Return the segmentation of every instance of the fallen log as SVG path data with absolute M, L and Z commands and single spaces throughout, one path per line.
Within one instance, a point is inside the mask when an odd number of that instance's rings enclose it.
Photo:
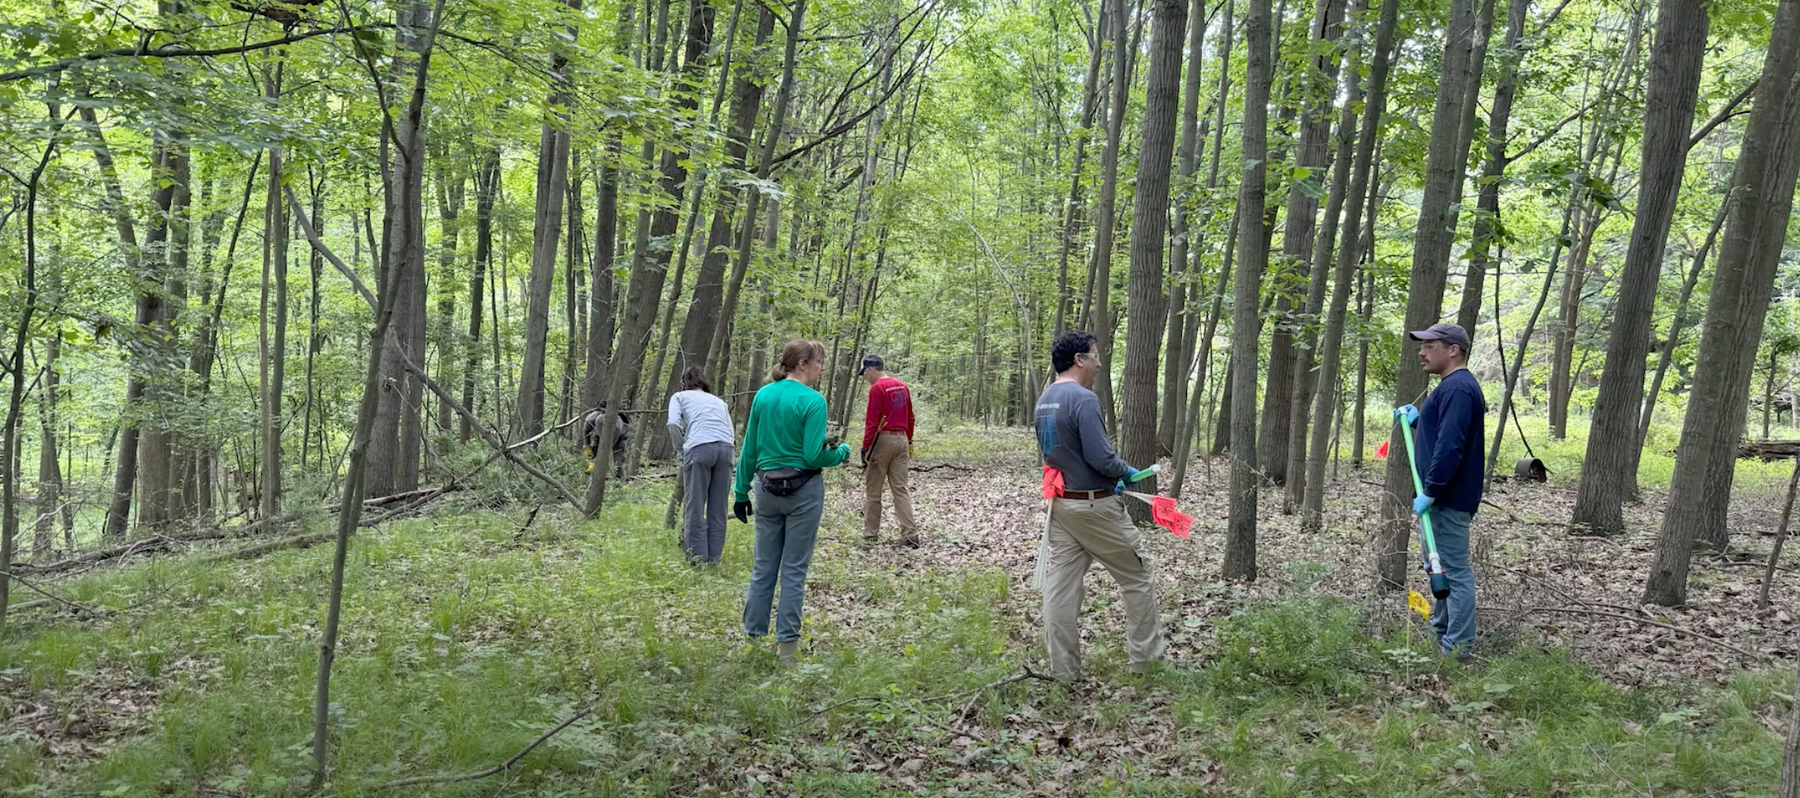
M 1761 441 L 1741 440 L 1738 445 L 1738 459 L 1755 458 L 1766 462 L 1787 459 L 1800 458 L 1800 441 L 1769 440 Z
M 148 537 L 89 552 L 66 559 L 46 564 L 16 563 L 13 568 L 23 572 L 42 574 L 53 574 L 65 572 L 83 565 L 95 564 L 136 554 L 166 549 L 175 544 L 247 536 L 270 524 L 266 519 L 237 527 L 217 527 L 202 531 Z M 286 519 L 275 519 L 277 526 Z

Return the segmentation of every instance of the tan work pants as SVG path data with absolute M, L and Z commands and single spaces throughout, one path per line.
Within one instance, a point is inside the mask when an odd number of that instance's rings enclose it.
M 901 527 L 903 540 L 918 541 L 918 529 L 913 513 L 912 500 L 908 485 L 908 471 L 910 466 L 909 443 L 904 433 L 884 432 L 878 435 L 868 456 L 865 471 L 865 492 L 864 537 L 871 540 L 878 539 L 881 523 L 884 486 L 892 490 L 895 514 Z
M 1164 658 L 1165 646 L 1159 620 L 1153 568 L 1141 552 L 1141 535 L 1129 518 L 1119 496 L 1090 500 L 1058 498 L 1052 503 L 1047 532 L 1048 564 L 1042 599 L 1046 646 L 1052 675 L 1069 682 L 1081 677 L 1081 663 L 1079 619 L 1084 595 L 1084 577 L 1092 562 L 1098 561 L 1110 572 L 1122 593 L 1127 629 L 1126 650 L 1131 663 L 1136 667 Z

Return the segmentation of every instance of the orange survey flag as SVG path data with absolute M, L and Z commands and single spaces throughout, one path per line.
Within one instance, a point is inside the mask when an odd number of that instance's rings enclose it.
M 1063 474 L 1059 470 L 1049 466 L 1043 466 L 1044 474 L 1041 490 L 1043 498 L 1050 500 L 1062 495 L 1065 487 Z
M 1178 511 L 1175 498 L 1162 496 L 1153 496 L 1150 501 L 1152 512 L 1152 518 L 1155 523 L 1168 529 L 1176 536 L 1183 539 L 1189 539 L 1195 519 Z

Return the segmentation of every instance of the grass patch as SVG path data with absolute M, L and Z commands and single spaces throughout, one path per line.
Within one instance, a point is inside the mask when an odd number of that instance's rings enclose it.
M 767 647 L 747 645 L 737 631 L 751 538 L 735 523 L 719 570 L 684 566 L 662 521 L 662 491 L 627 487 L 624 500 L 590 523 L 548 509 L 521 531 L 522 514 L 458 509 L 361 533 L 351 550 L 340 657 L 333 684 L 334 792 L 358 796 L 395 777 L 477 770 L 498 763 L 581 705 L 597 711 L 529 755 L 515 772 L 484 781 L 414 789 L 410 795 L 565 795 L 872 795 L 894 793 L 1142 795 L 1614 795 L 1649 788 L 1658 793 L 1761 794 L 1772 790 L 1781 749 L 1765 718 L 1793 685 L 1786 671 L 1745 673 L 1727 688 L 1670 692 L 1620 690 L 1558 653 L 1527 644 L 1467 668 L 1437 663 L 1422 640 L 1371 636 L 1365 607 L 1309 591 L 1244 607 L 1223 625 L 1208 662 L 1134 677 L 1096 648 L 1099 681 L 1078 694 L 1036 680 L 971 693 L 1039 658 L 1038 638 L 1007 575 L 980 565 L 952 573 L 898 570 L 861 553 L 853 518 L 832 519 L 823 533 L 807 601 L 807 653 L 801 668 L 778 670 Z M 182 556 L 66 582 L 70 595 L 116 611 L 101 621 L 25 613 L 0 642 L 0 698 L 10 710 L 44 710 L 45 724 L 0 727 L 0 792 L 9 795 L 302 795 L 309 770 L 310 711 L 328 547 L 224 564 Z M 95 745 L 75 746 L 67 726 L 77 716 L 93 726 Z M 1095 633 L 1115 641 L 1120 630 L 1087 618 Z

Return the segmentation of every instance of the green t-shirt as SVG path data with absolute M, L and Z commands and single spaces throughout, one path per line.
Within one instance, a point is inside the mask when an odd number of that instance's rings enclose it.
M 827 407 L 822 395 L 798 380 L 784 379 L 766 385 L 756 393 L 745 428 L 734 487 L 735 500 L 748 502 L 752 476 L 758 472 L 782 468 L 820 469 L 841 465 L 849 459 L 848 444 L 827 448 Z

